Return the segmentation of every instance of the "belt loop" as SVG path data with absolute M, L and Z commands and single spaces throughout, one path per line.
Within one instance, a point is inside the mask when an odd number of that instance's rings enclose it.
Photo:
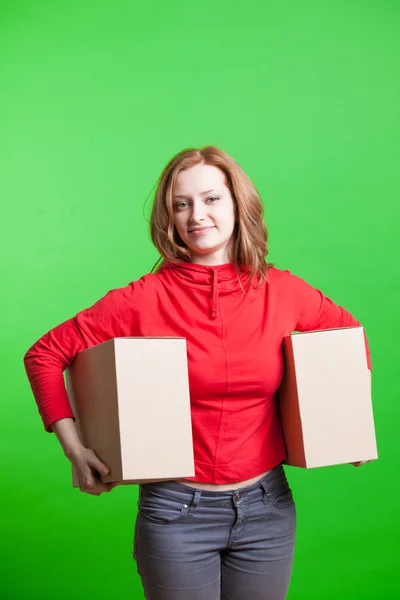
M 260 486 L 263 490 L 266 495 L 268 493 L 267 486 L 265 479 L 262 479 L 260 482 Z
M 202 490 L 196 490 L 194 496 L 188 513 L 189 515 L 193 515 L 195 512 L 200 500 L 202 492 Z

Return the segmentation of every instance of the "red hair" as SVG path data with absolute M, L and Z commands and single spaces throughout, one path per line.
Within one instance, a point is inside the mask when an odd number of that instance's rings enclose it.
M 171 159 L 162 172 L 157 184 L 150 222 L 151 239 L 161 255 L 160 259 L 156 264 L 155 269 L 166 261 L 172 262 L 191 261 L 190 252 L 180 238 L 175 229 L 172 197 L 173 187 L 179 172 L 199 164 L 211 165 L 217 167 L 225 174 L 226 184 L 230 191 L 236 206 L 237 214 L 237 223 L 235 228 L 232 254 L 231 259 L 237 268 L 244 267 L 249 270 L 250 279 L 257 275 L 262 280 L 267 280 L 267 270 L 271 265 L 266 263 L 268 234 L 264 219 L 264 212 L 261 197 L 250 179 L 239 165 L 226 153 L 214 146 L 207 146 L 200 149 L 187 149 L 180 152 Z

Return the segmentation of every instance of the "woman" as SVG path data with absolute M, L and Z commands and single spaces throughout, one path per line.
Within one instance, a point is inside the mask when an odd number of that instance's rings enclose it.
M 192 479 L 141 485 L 135 536 L 135 555 L 147 600 L 283 600 L 286 596 L 292 568 L 296 516 L 293 498 L 282 465 L 286 452 L 274 396 L 281 380 L 283 367 L 281 339 L 295 330 L 303 331 L 360 325 L 353 316 L 300 278 L 266 263 L 267 237 L 261 200 L 253 184 L 235 161 L 220 149 L 210 147 L 186 150 L 175 156 L 163 171 L 156 192 L 151 219 L 151 237 L 162 258 L 156 271 L 109 293 L 92 306 L 45 334 L 25 355 L 26 370 L 46 429 L 55 432 L 66 454 L 75 467 L 82 491 L 96 495 L 113 488 L 112 484 L 102 484 L 96 474 L 107 472 L 107 468 L 89 448 L 83 448 L 77 434 L 61 374 L 81 350 L 119 336 L 185 336 L 187 345 L 196 474 Z

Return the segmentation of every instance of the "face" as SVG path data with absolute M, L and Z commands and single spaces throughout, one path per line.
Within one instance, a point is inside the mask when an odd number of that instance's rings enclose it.
M 220 169 L 214 166 L 200 164 L 179 172 L 173 190 L 173 207 L 175 227 L 180 237 L 191 253 L 192 262 L 200 264 L 216 265 L 230 262 L 229 252 L 233 239 L 233 233 L 235 225 L 235 204 L 229 189 L 225 184 L 225 175 Z

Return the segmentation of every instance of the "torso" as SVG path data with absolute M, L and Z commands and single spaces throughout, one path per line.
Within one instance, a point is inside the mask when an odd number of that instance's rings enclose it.
M 266 472 L 285 459 L 285 446 L 275 396 L 283 375 L 282 337 L 290 332 L 295 321 L 292 306 L 281 291 L 280 274 L 271 275 L 271 282 L 277 278 L 277 283 L 271 286 L 249 287 L 244 294 L 238 283 L 236 271 L 228 265 L 215 268 L 216 277 L 208 270 L 202 271 L 199 265 L 189 265 L 186 270 L 180 267 L 168 269 L 145 280 L 152 290 L 135 300 L 135 305 L 146 305 L 146 310 L 131 316 L 138 323 L 134 335 L 142 336 L 181 337 L 186 339 L 191 419 L 195 466 L 194 480 L 179 479 L 183 485 L 206 490 L 223 491 L 251 485 Z M 216 292 L 216 316 L 212 311 Z
M 183 479 L 176 480 L 177 482 L 193 488 L 211 491 L 226 491 L 240 488 L 247 487 L 255 483 L 259 480 L 265 477 L 270 471 L 267 471 L 257 476 L 247 480 L 233 483 L 225 484 L 210 484 L 192 481 L 188 481 Z

